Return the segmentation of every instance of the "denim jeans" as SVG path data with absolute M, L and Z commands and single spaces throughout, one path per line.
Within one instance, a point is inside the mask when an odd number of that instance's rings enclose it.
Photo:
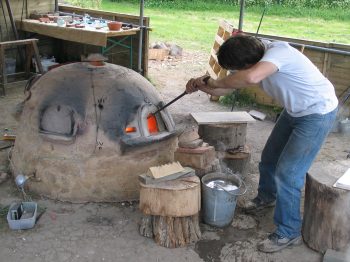
M 259 164 L 260 178 L 259 182 L 258 195 L 262 200 L 268 201 L 276 200 L 276 205 L 274 213 L 274 222 L 277 227 L 276 233 L 284 237 L 292 238 L 300 236 L 302 221 L 300 212 L 301 192 L 304 186 L 305 178 L 307 172 L 320 149 L 324 141 L 332 127 L 336 117 L 337 109 L 325 115 L 317 114 L 313 114 L 301 117 L 292 117 L 284 110 L 280 116 L 263 150 L 261 160 Z

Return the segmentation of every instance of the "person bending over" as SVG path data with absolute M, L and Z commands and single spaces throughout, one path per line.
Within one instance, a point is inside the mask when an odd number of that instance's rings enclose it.
M 267 239 L 258 244 L 258 250 L 265 252 L 275 252 L 288 246 L 302 243 L 301 236 L 302 221 L 300 212 L 301 196 L 306 174 L 332 127 L 336 117 L 338 102 L 333 85 L 329 81 L 306 56 L 285 42 L 278 41 L 274 42 L 264 41 L 248 35 L 237 35 L 226 40 L 219 49 L 217 55 L 220 66 L 234 72 L 222 79 L 214 80 L 206 75 L 190 79 L 186 86 L 186 92 L 191 93 L 199 90 L 211 95 L 218 96 L 228 94 L 234 89 L 244 88 L 258 83 L 264 91 L 278 101 L 284 108 L 269 137 L 263 149 L 259 166 L 260 177 L 257 196 L 246 204 L 245 210 L 250 211 L 258 210 L 269 207 L 275 206 L 274 214 L 275 232 L 271 233 Z

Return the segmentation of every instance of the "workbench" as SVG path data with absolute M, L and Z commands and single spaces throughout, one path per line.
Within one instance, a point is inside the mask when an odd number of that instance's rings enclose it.
M 99 29 L 92 27 L 79 28 L 71 27 L 61 27 L 54 23 L 44 23 L 37 20 L 29 19 L 21 20 L 17 20 L 16 25 L 18 29 L 27 32 L 29 32 L 64 40 L 101 47 L 101 54 L 107 54 L 109 50 L 116 46 L 120 46 L 128 50 L 129 54 L 130 62 L 130 69 L 133 65 L 132 63 L 133 59 L 132 54 L 133 54 L 133 50 L 132 36 L 137 34 L 140 30 L 139 28 L 126 29 L 122 29 L 119 31 L 111 31 L 106 27 Z

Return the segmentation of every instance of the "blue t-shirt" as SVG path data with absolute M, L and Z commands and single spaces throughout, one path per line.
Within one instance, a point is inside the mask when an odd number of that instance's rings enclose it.
M 325 114 L 334 110 L 338 104 L 338 100 L 335 93 L 334 87 L 331 83 L 306 56 L 285 42 L 274 42 L 262 41 L 265 45 L 266 49 L 264 56 L 260 61 L 271 62 L 278 68 L 277 72 L 262 80 L 261 85 L 264 90 L 283 105 L 289 114 L 294 117 L 298 117 L 316 113 L 319 114 Z

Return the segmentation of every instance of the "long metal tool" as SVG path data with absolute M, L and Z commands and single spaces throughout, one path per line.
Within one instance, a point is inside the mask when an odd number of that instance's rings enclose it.
M 266 5 L 265 5 L 261 18 L 256 32 L 255 37 L 256 38 L 258 36 L 261 25 L 265 14 L 267 8 Z
M 163 110 L 167 107 L 174 103 L 175 102 L 179 99 L 183 97 L 183 96 L 187 94 L 187 92 L 185 91 L 180 95 L 176 97 L 176 98 L 172 100 L 168 103 L 153 113 L 151 114 L 154 115 L 157 113 L 158 113 Z

